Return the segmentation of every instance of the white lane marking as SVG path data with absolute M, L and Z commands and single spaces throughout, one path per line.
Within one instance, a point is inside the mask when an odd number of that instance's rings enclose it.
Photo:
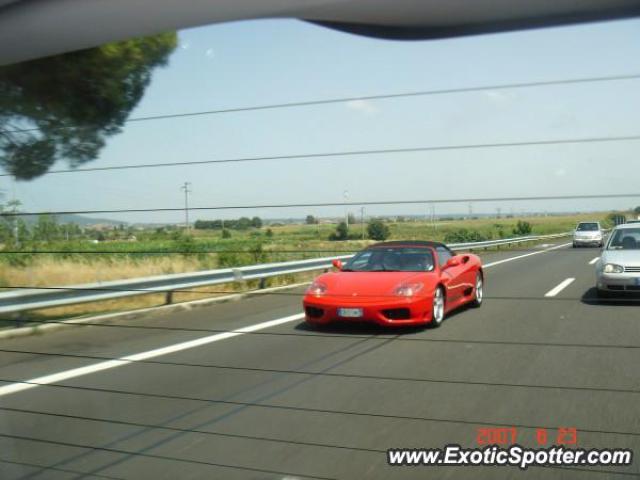
M 13 383 L 0 387 L 0 397 L 27 390 L 42 385 L 50 384 L 114 368 L 135 362 L 185 350 L 252 332 L 257 331 L 304 318 L 304 314 L 300 313 L 286 317 L 269 321 L 228 332 L 221 333 L 144 352 L 69 370 L 28 380 L 23 383 Z M 543 250 L 498 261 L 484 265 L 485 269 L 493 266 L 568 246 L 571 243 L 567 243 Z
M 554 247 L 526 254 L 497 261 L 487 264 L 483 265 L 484 268 L 489 268 L 498 265 L 516 260 L 527 257 L 544 253 L 549 251 L 566 247 L 572 244 L 571 243 L 568 243 L 555 246 Z
M 545 294 L 545 297 L 554 297 L 575 281 L 575 278 L 568 278 L 562 282 L 551 290 Z
M 601 257 L 597 257 L 595 258 L 589 262 L 589 265 L 594 265 L 600 258 Z
M 183 342 L 169 346 L 98 363 L 28 380 L 24 383 L 18 383 L 10 384 L 0 387 L 0 397 L 44 385 L 55 383 L 125 365 L 138 361 L 146 360 L 164 355 L 178 352 L 253 332 L 269 328 L 304 318 L 304 314 L 300 313 L 293 315 L 260 323 L 228 332 L 221 333 L 197 339 Z

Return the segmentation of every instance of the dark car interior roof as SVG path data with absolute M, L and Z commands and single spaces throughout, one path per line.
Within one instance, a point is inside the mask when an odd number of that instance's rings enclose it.
M 379 248 L 400 247 L 423 247 L 432 248 L 443 247 L 448 248 L 446 245 L 440 242 L 430 241 L 412 241 L 393 241 L 378 243 L 367 247 L 367 249 Z
M 640 0 L 188 0 L 51 0 L 0 0 L 0 65 L 14 63 L 97 46 L 114 41 L 216 23 L 265 18 L 293 18 L 360 35 L 404 40 L 441 38 L 562 25 L 640 16 Z

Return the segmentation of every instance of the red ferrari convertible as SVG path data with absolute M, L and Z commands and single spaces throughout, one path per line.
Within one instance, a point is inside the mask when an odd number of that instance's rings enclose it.
M 375 244 L 358 253 L 343 265 L 338 259 L 333 262 L 338 271 L 324 274 L 316 278 L 307 290 L 303 302 L 306 321 L 313 325 L 322 325 L 335 321 L 366 321 L 388 326 L 425 325 L 439 326 L 448 312 L 467 303 L 479 308 L 483 299 L 483 271 L 480 258 L 472 254 L 456 254 L 442 243 L 418 241 L 396 241 Z

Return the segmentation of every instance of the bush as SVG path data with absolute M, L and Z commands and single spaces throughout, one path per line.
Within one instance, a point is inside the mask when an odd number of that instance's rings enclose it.
M 523 236 L 531 234 L 532 230 L 532 227 L 530 223 L 525 221 L 520 221 L 519 219 L 516 226 L 513 230 L 513 234 L 517 236 Z
M 249 249 L 250 256 L 251 254 L 252 263 L 257 264 L 262 263 L 266 263 L 267 257 L 266 251 L 264 252 L 262 244 L 258 243 Z
M 242 262 L 237 253 L 233 252 L 219 252 L 218 255 L 218 266 L 221 268 L 227 268 L 239 266 L 243 263 Z
M 231 234 L 229 230 L 227 229 L 223 229 L 222 232 L 222 238 L 225 239 L 231 238 Z
M 491 239 L 477 230 L 469 230 L 465 228 L 462 228 L 457 230 L 451 231 L 446 234 L 444 238 L 444 243 L 462 243 L 477 242 L 486 241 Z
M 383 241 L 390 237 L 390 230 L 388 226 L 380 220 L 373 220 L 368 223 L 367 230 L 368 238 L 379 241 Z
M 340 222 L 337 227 L 335 232 L 330 235 L 329 238 L 330 241 L 340 241 L 347 240 L 348 238 L 348 228 L 345 222 Z

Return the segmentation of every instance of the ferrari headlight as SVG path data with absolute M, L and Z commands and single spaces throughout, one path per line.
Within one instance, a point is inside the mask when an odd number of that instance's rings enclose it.
M 315 281 L 307 288 L 306 293 L 310 295 L 319 296 L 324 295 L 327 289 L 327 287 L 325 283 L 317 281 Z
M 616 264 L 607 263 L 609 264 L 605 264 L 604 269 L 603 268 L 604 273 L 623 273 L 624 271 L 624 267 Z
M 394 294 L 398 296 L 410 297 L 414 295 L 423 289 L 424 285 L 421 283 L 403 283 L 395 287 Z

